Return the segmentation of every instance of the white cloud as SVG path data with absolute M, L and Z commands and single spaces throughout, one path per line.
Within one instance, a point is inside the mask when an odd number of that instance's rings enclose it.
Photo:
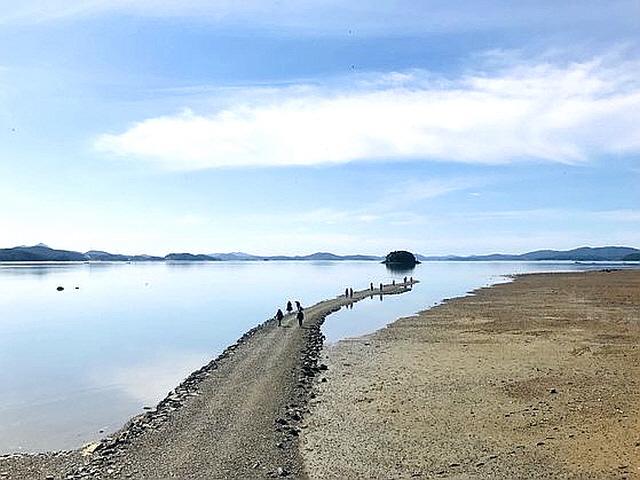
M 364 160 L 437 160 L 500 165 L 525 158 L 567 163 L 586 162 L 602 154 L 616 154 L 640 151 L 640 66 L 636 63 L 596 59 L 589 62 L 564 65 L 543 64 L 521 64 L 490 73 L 484 72 L 466 75 L 460 78 L 434 81 L 426 72 L 382 76 L 379 88 L 363 81 L 343 89 L 314 87 L 282 89 L 274 100 L 272 88 L 266 101 L 253 93 L 246 99 L 209 114 L 187 110 L 181 113 L 142 120 L 121 133 L 101 135 L 96 141 L 97 148 L 103 152 L 134 159 L 143 159 L 169 169 L 186 170 L 226 167 L 336 164 Z

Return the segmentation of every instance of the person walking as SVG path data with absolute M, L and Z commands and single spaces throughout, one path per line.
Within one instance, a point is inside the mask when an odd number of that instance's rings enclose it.
M 345 291 L 345 297 L 348 298 L 349 296 L 349 288 L 346 288 Z
M 350 288 L 349 291 L 349 297 L 352 298 L 353 298 L 353 293 L 354 293 L 352 288 Z
M 404 280 L 403 284 L 404 283 L 405 285 L 407 282 L 407 278 L 405 275 Z
M 396 282 L 395 280 L 396 279 L 392 280 L 392 285 L 395 286 Z
M 300 310 L 299 312 L 298 310 L 297 317 L 298 323 L 300 327 L 302 326 L 304 318 L 304 314 L 302 310 Z
M 370 290 L 372 291 L 374 290 L 374 286 L 372 281 L 370 284 Z
M 300 302 L 296 300 L 295 302 L 297 311 L 301 311 L 302 309 L 301 303 Z
M 382 291 L 383 293 L 383 283 L 380 283 L 379 288 L 381 293 Z
M 276 318 L 278 323 L 279 328 L 281 325 L 282 320 L 284 317 L 284 315 L 281 309 L 278 309 L 276 314 Z
M 286 309 L 289 315 L 292 312 L 293 308 L 291 301 L 288 301 L 286 307 Z

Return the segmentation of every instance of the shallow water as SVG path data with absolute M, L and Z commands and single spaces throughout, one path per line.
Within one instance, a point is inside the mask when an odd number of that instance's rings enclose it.
M 422 280 L 410 294 L 364 301 L 328 317 L 324 329 L 329 341 L 370 332 L 400 317 L 420 311 L 448 297 L 458 296 L 478 287 L 504 280 L 504 275 L 522 272 L 582 269 L 588 267 L 566 263 L 489 263 L 437 262 L 421 264 L 412 272 L 392 272 L 376 262 L 255 262 L 17 265 L 0 264 L 0 396 L 0 452 L 71 449 L 118 429 L 127 419 L 159 401 L 188 374 L 210 360 L 241 335 L 270 316 L 290 298 L 306 305 L 341 294 L 347 285 L 358 289 L 410 275 Z

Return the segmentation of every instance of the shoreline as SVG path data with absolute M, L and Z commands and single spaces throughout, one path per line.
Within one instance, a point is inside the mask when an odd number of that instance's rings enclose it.
M 509 282 L 476 289 L 465 296 L 443 300 L 439 305 L 396 321 L 371 334 L 340 341 L 323 350 L 323 360 L 328 366 L 327 381 L 318 384 L 303 431 L 302 449 L 307 476 L 314 479 L 335 478 L 505 478 L 640 478 L 640 438 L 636 436 L 640 422 L 640 360 L 640 270 L 601 271 L 517 274 Z
M 271 318 L 244 333 L 237 341 L 225 348 L 220 355 L 199 369 L 193 372 L 153 408 L 128 420 L 122 428 L 99 441 L 74 450 L 36 453 L 13 453 L 0 455 L 0 474 L 3 479 L 44 478 L 48 479 L 111 478 L 153 478 L 154 474 L 133 469 L 129 461 L 119 462 L 140 440 L 161 430 L 184 410 L 203 396 L 200 391 L 202 386 L 208 382 L 214 383 L 222 377 L 233 384 L 234 356 L 250 356 L 257 344 L 266 342 L 259 337 L 267 331 L 276 331 L 275 320 Z M 380 293 L 377 289 L 354 292 L 354 297 L 348 299 L 343 295 L 320 302 L 305 310 L 305 325 L 298 336 L 289 334 L 284 347 L 289 354 L 299 351 L 295 358 L 288 354 L 288 377 L 284 374 L 286 403 L 277 406 L 280 414 L 269 421 L 269 429 L 280 441 L 275 443 L 276 453 L 287 453 L 280 461 L 284 466 L 270 466 L 268 457 L 251 464 L 251 474 L 282 476 L 291 474 L 302 475 L 302 462 L 297 456 L 297 440 L 300 430 L 298 426 L 305 412 L 307 402 L 312 393 L 312 378 L 327 368 L 318 364 L 324 338 L 320 328 L 327 316 L 343 307 Z M 385 285 L 382 295 L 401 294 L 411 290 L 412 283 L 407 284 Z M 186 478 L 217 478 L 210 471 L 189 473 Z M 297 325 L 292 326 L 293 315 L 286 315 L 282 328 L 296 332 Z M 249 478 L 239 470 L 225 472 L 225 478 Z M 128 466 L 129 472 L 123 472 L 124 464 Z M 243 466 L 246 473 L 247 467 L 246 461 Z

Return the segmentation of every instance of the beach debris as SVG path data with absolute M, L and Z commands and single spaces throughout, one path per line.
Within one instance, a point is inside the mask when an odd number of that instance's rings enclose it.
M 551 394 L 557 394 L 558 392 L 556 388 L 551 388 L 549 392 Z
M 64 287 L 60 286 L 59 286 L 55 289 L 58 291 L 63 291 L 64 289 Z

